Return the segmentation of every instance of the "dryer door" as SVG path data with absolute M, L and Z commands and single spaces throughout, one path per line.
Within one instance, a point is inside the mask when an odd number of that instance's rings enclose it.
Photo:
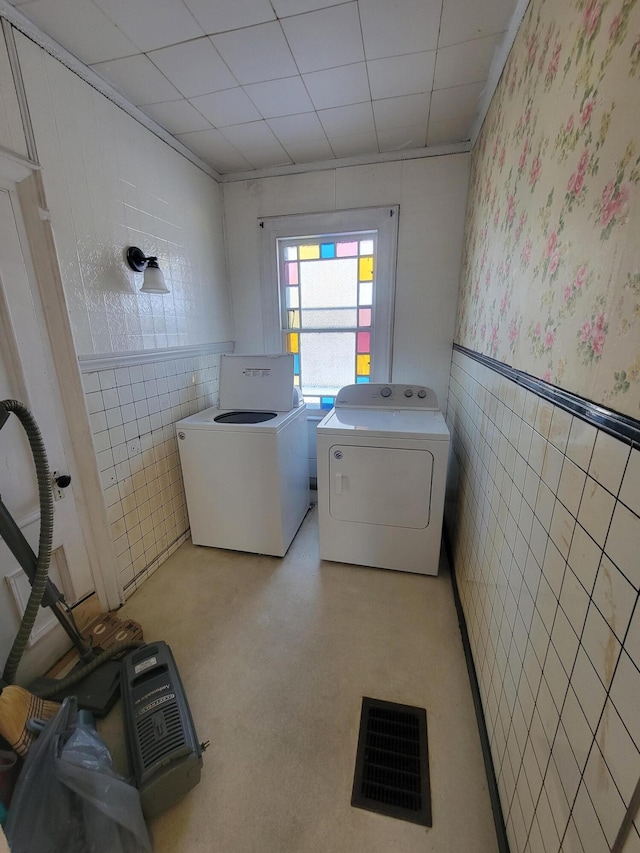
M 433 455 L 427 450 L 402 449 L 385 447 L 365 447 L 346 445 L 335 445 L 330 448 L 329 469 L 330 478 L 329 513 L 332 518 L 341 521 L 420 529 L 425 528 L 429 525 L 433 467 Z

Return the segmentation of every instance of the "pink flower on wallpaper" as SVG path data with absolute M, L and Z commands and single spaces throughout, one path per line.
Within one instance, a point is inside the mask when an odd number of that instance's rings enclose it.
M 585 102 L 583 106 L 580 118 L 581 127 L 584 128 L 588 123 L 591 118 L 592 113 L 595 105 L 595 98 L 591 95 Z
M 506 147 L 503 145 L 501 149 L 498 164 L 500 169 L 502 169 L 504 165 L 506 157 Z
M 602 12 L 602 8 L 601 3 L 596 0 L 590 0 L 585 11 L 583 18 L 583 24 L 585 32 L 585 36 L 587 40 L 591 39 L 598 29 Z
M 555 77 L 558 71 L 561 48 L 561 43 L 556 43 L 552 57 L 548 65 L 546 73 L 545 82 L 549 85 Z
M 564 285 L 563 292 L 563 297 L 565 302 L 568 302 L 571 297 L 573 293 L 573 287 L 571 283 Z
M 584 185 L 584 173 L 580 171 L 576 171 L 570 177 L 567 186 L 567 192 L 574 196 L 579 195 Z
M 618 12 L 614 17 L 610 25 L 609 30 L 609 37 L 610 43 L 614 41 L 619 30 L 622 19 L 622 13 Z
M 542 377 L 543 381 L 550 383 L 551 383 L 552 379 L 552 375 L 551 370 L 547 369 L 544 373 Z
M 630 187 L 629 183 L 621 185 L 617 192 L 610 181 L 603 192 L 600 219 L 600 224 L 605 230 L 615 217 L 622 215 L 627 212 L 630 191 Z
M 509 293 L 505 292 L 501 300 L 500 307 L 500 313 L 502 314 L 506 313 L 506 309 L 508 304 L 508 294 Z
M 495 211 L 493 221 L 494 227 L 497 227 L 499 223 L 500 213 L 500 207 L 498 206 Z
M 592 328 L 590 321 L 585 321 L 581 328 L 580 337 L 580 341 L 584 343 L 590 340 Z
M 545 348 L 549 349 L 552 347 L 555 340 L 555 334 L 552 328 L 547 328 L 545 332 L 544 340 L 544 344 Z
M 600 356 L 603 350 L 605 341 L 605 334 L 604 330 L 596 330 L 591 339 L 591 344 L 593 352 L 595 356 Z
M 594 329 L 598 331 L 602 331 L 606 325 L 607 317 L 605 313 L 601 311 L 597 314 L 594 323 Z
M 483 323 L 480 330 L 480 334 L 481 340 L 485 341 L 484 340 L 486 336 L 486 324 Z
M 544 254 L 545 258 L 550 258 L 555 250 L 557 244 L 558 238 L 557 232 L 554 230 L 549 234 L 545 248 Z
M 526 164 L 526 160 L 529 152 L 529 148 L 530 146 L 528 138 L 524 144 L 519 160 L 519 170 L 523 170 Z
M 560 260 L 560 253 L 559 249 L 555 249 L 550 258 L 548 267 L 550 275 L 554 275 L 558 268 Z
M 508 332 L 508 336 L 510 343 L 514 343 L 518 337 L 519 332 L 518 325 L 514 318 L 510 323 Z
M 531 238 L 527 238 L 527 239 L 521 253 L 521 258 L 525 266 L 529 265 L 531 257 L 532 246 L 532 242 Z
M 515 198 L 513 192 L 508 199 L 506 215 L 506 219 L 509 225 L 512 225 L 515 217 Z
M 539 179 L 542 165 L 540 157 L 536 155 L 533 160 L 531 166 L 529 177 L 529 184 L 532 188 Z
M 585 148 L 580 158 L 578 165 L 578 171 L 583 173 L 585 172 L 591 156 L 589 150 Z
M 584 285 L 586 281 L 587 275 L 587 267 L 585 263 L 578 268 L 573 284 L 573 286 L 576 290 L 580 290 Z
M 533 336 L 537 338 L 541 337 L 541 325 L 539 321 L 534 327 L 533 330 Z
M 497 352 L 498 348 L 498 334 L 497 325 L 492 328 L 490 343 L 489 345 L 490 351 L 494 356 Z
M 613 197 L 615 190 L 615 185 L 614 181 L 609 181 L 605 186 L 602 195 L 601 202 L 602 208 L 609 204 Z
M 565 126 L 565 131 L 567 134 L 572 132 L 574 127 L 574 117 L 572 113 Z

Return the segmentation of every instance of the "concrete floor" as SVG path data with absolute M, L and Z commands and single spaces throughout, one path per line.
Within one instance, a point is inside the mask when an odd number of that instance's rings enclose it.
M 318 555 L 316 508 L 308 515 L 284 560 L 185 544 L 133 595 L 119 614 L 142 622 L 147 642 L 164 638 L 174 651 L 200 740 L 210 739 L 200 784 L 177 805 L 150 823 L 156 853 L 353 853 L 360 850 L 369 853 L 494 853 L 497 848 L 474 711 L 447 568 L 443 561 L 438 578 L 319 561 Z M 427 708 L 433 827 L 426 828 L 352 807 L 350 803 L 361 702 L 363 695 Z M 100 727 L 119 765 L 124 761 L 118 707 Z

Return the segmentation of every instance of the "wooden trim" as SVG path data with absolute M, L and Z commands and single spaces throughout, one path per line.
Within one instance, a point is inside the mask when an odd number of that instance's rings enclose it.
M 232 353 L 234 349 L 234 341 L 225 341 L 191 346 L 109 353 L 78 356 L 79 368 L 82 374 L 90 373 L 107 369 L 113 369 L 161 361 L 173 360 L 183 358 L 220 353 Z
M 41 172 L 34 171 L 31 176 L 18 185 L 18 193 L 30 256 L 25 258 L 28 268 L 32 266 L 39 292 L 61 395 L 61 410 L 73 416 L 65 418 L 66 423 L 60 426 L 66 456 L 83 475 L 74 480 L 74 492 L 79 520 L 83 530 L 91 532 L 85 538 L 93 581 L 103 607 L 111 609 L 119 607 L 124 600 L 120 587 L 115 550 L 111 538 L 100 479 L 96 461 L 80 372 L 76 355 L 51 224 L 49 218 Z

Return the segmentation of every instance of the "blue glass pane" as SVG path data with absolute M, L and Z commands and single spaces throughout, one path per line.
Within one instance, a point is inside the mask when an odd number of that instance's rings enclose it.
M 321 250 L 321 258 L 335 258 L 335 243 L 322 243 L 320 248 Z
M 334 397 L 321 397 L 321 408 L 326 410 L 333 408 L 335 399 Z
M 356 379 L 356 383 L 359 384 L 369 383 L 370 379 L 369 377 L 365 376 L 358 376 Z
M 294 354 L 294 375 L 298 376 L 300 373 L 300 358 L 299 354 Z

